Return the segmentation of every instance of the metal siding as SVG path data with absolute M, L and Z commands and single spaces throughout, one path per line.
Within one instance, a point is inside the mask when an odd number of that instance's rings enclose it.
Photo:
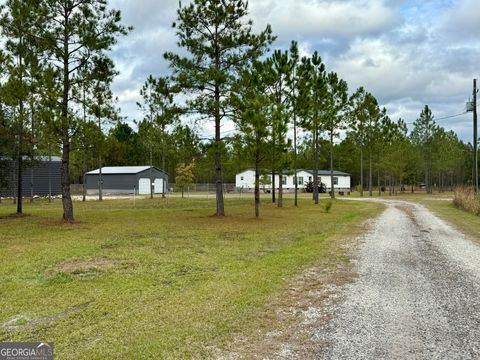
M 116 190 L 121 190 L 123 194 L 125 191 L 129 191 L 133 193 L 133 188 L 135 184 L 137 188 L 138 186 L 135 182 L 135 174 L 102 174 L 102 182 L 103 180 L 102 189 L 106 194 L 108 189 L 108 191 L 113 192 Z M 86 180 L 87 190 L 96 190 L 98 193 L 98 183 L 99 175 L 93 174 L 86 174 Z
M 31 194 L 32 172 L 33 170 L 33 192 L 34 196 L 49 196 L 49 174 L 50 172 L 51 186 L 51 195 L 57 195 L 61 194 L 61 162 L 56 161 L 48 162 L 41 161 L 36 163 L 32 166 L 23 170 L 22 187 L 24 197 L 29 197 Z M 16 195 L 16 170 L 13 166 L 6 175 L 7 180 L 7 184 L 0 188 L 0 195 L 10 197 Z
M 143 171 L 136 174 L 102 174 L 103 184 L 103 190 L 104 194 L 113 193 L 122 194 L 129 193 L 133 193 L 134 185 L 137 195 L 138 193 L 139 178 L 150 178 L 150 168 Z M 87 192 L 90 194 L 98 194 L 98 174 L 92 174 L 86 173 L 86 182 Z M 152 178 L 162 178 L 166 182 L 164 186 L 168 192 L 168 175 L 155 168 L 152 168 Z

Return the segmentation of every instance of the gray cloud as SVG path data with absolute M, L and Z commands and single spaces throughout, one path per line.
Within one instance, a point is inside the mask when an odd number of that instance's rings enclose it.
M 410 122 L 416 119 L 425 103 L 431 106 L 437 118 L 463 112 L 465 100 L 470 96 L 472 78 L 479 75 L 480 41 L 473 34 L 478 34 L 480 23 L 476 18 L 476 0 L 297 0 L 250 0 L 250 15 L 258 32 L 270 23 L 279 40 L 271 47 L 287 48 L 292 40 L 298 40 L 303 55 L 319 50 L 329 70 L 337 71 L 349 84 L 350 90 L 354 91 L 359 86 L 364 86 L 375 95 L 393 118 L 401 117 Z M 122 39 L 111 53 L 121 74 L 115 81 L 114 88 L 124 113 L 131 120 L 141 116 L 134 103 L 139 99 L 139 89 L 148 75 L 168 75 L 168 65 L 163 58 L 163 53 L 170 50 L 177 51 L 175 33 L 171 26 L 175 18 L 179 0 L 113 0 L 110 5 L 121 10 L 125 24 L 134 26 L 135 30 L 126 38 Z M 442 126 L 457 131 L 463 140 L 470 140 L 469 116 L 465 116 L 440 122 Z

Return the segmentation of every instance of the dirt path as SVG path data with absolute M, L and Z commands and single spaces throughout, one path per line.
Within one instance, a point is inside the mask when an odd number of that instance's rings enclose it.
M 324 348 L 318 358 L 325 359 L 480 359 L 480 246 L 472 242 L 420 205 L 398 201 L 385 201 L 387 208 L 383 214 L 373 222 L 371 229 L 361 240 L 357 254 L 355 268 L 359 278 L 341 289 L 340 294 L 341 300 L 330 305 L 326 310 L 333 317 L 326 326 L 316 331 L 315 338 Z

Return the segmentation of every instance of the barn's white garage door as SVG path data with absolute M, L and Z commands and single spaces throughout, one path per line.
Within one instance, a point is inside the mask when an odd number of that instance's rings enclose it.
M 141 195 L 146 195 L 150 194 L 150 179 L 146 178 L 140 178 L 139 180 L 138 193 Z
M 159 194 L 159 193 L 163 193 L 163 179 L 158 178 L 154 180 L 154 193 Z

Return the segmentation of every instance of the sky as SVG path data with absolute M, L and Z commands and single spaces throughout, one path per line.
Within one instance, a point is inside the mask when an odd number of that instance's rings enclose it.
M 347 82 L 351 93 L 361 86 L 373 94 L 392 119 L 402 118 L 408 123 L 414 123 L 425 105 L 429 105 L 439 125 L 446 129 L 455 131 L 463 141 L 472 142 L 472 112 L 447 119 L 441 118 L 464 113 L 466 101 L 472 97 L 473 78 L 480 78 L 480 5 L 478 0 L 249 0 L 249 16 L 254 22 L 254 29 L 258 32 L 270 24 L 277 39 L 270 49 L 288 49 L 292 40 L 298 41 L 302 56 L 318 51 L 327 67 L 327 71 L 335 71 Z M 123 113 L 131 123 L 144 117 L 135 104 L 141 99 L 139 92 L 148 75 L 164 76 L 169 74 L 168 63 L 162 58 L 165 51 L 179 52 L 175 31 L 172 27 L 179 4 L 178 0 L 110 0 L 110 7 L 121 10 L 124 25 L 134 26 L 134 30 L 126 37 L 121 38 L 110 53 L 120 73 L 114 82 L 113 89 Z M 212 124 L 208 122 L 200 125 L 200 132 L 205 136 L 213 135 Z M 226 124 L 224 131 L 233 130 L 233 124 Z

